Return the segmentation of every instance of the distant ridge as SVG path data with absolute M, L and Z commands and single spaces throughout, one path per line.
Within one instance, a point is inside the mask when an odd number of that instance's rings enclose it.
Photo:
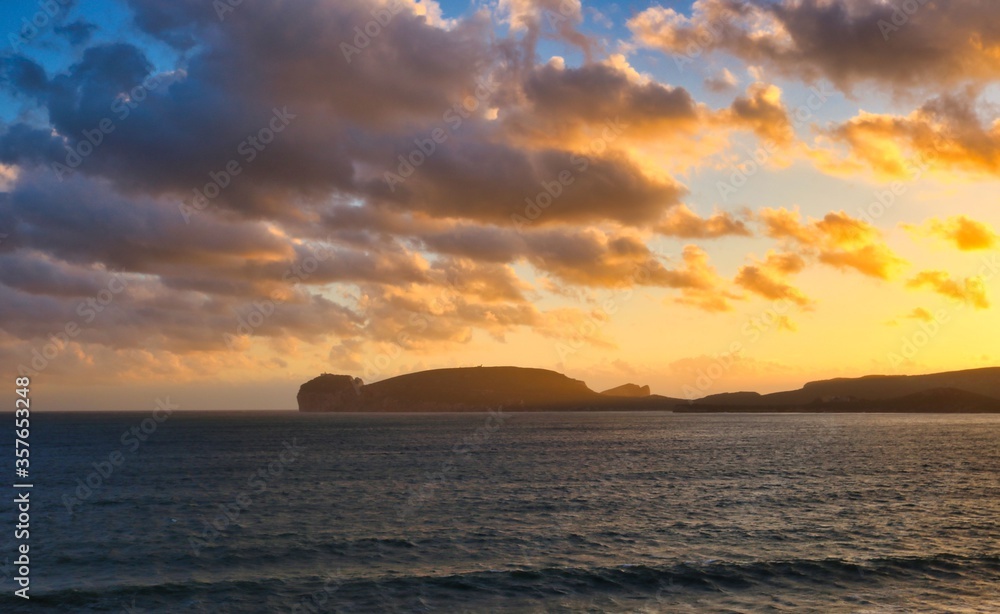
M 608 396 L 638 398 L 650 396 L 650 387 L 647 385 L 639 386 L 635 384 L 629 383 L 603 391 L 600 394 Z
M 767 406 L 806 405 L 817 401 L 842 399 L 886 400 L 936 389 L 952 388 L 1000 400 L 1000 367 L 985 368 L 920 375 L 872 375 L 855 378 L 838 378 L 806 383 L 802 389 L 762 395 L 755 393 L 728 393 L 708 396 L 693 402 L 700 405 Z
M 995 367 L 912 376 L 891 376 L 879 375 L 808 382 L 801 389 L 761 395 L 755 392 L 722 393 L 691 401 L 651 394 L 648 386 L 626 384 L 597 393 L 583 382 L 554 371 L 542 369 L 503 366 L 441 369 L 424 371 L 398 376 L 370 384 L 349 375 L 324 374 L 302 385 L 296 398 L 301 412 L 379 412 L 484 411 L 501 407 L 507 411 L 653 410 L 687 412 L 908 412 L 931 413 L 1000 413 L 1000 367 Z

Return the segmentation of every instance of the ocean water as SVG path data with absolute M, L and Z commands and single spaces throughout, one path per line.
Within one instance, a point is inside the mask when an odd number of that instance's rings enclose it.
M 158 424 L 147 414 L 36 414 L 32 434 L 31 603 L 10 597 L 15 584 L 6 576 L 0 610 L 11 612 L 1000 612 L 1000 415 L 713 415 L 642 413 L 353 415 L 280 412 L 175 414 Z M 11 532 L 5 528 L 0 558 L 13 559 Z

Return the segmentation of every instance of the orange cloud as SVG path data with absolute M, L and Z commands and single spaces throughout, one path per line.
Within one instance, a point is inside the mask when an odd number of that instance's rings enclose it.
M 913 278 L 907 281 L 906 286 L 910 288 L 929 288 L 939 294 L 970 305 L 978 309 L 987 309 L 990 305 L 982 279 L 978 277 L 970 277 L 960 281 L 952 279 L 947 272 L 937 270 L 921 271 Z
M 842 211 L 829 213 L 822 220 L 811 220 L 806 224 L 801 224 L 798 210 L 764 208 L 757 216 L 764 222 L 766 235 L 779 239 L 784 239 L 796 244 L 804 254 L 816 256 L 820 262 L 842 269 L 847 268 L 853 269 L 865 275 L 885 280 L 893 278 L 907 263 L 882 242 L 882 233 L 877 228 Z
M 905 262 L 897 257 L 890 249 L 881 244 L 874 244 L 851 250 L 842 250 L 822 251 L 819 258 L 821 262 L 839 268 L 852 268 L 868 276 L 886 280 L 892 278 Z
M 924 308 L 918 307 L 913 310 L 905 317 L 909 319 L 916 319 L 921 321 L 928 322 L 932 321 L 935 319 L 932 313 L 928 310 Z
M 937 319 L 935 317 L 929 310 L 922 307 L 917 307 L 906 314 L 889 320 L 885 322 L 885 325 L 890 326 L 899 326 L 901 319 L 909 319 L 918 320 L 924 322 L 931 322 Z
M 940 173 L 945 171 L 992 176 L 1000 174 L 1000 119 L 986 125 L 977 111 L 975 90 L 967 90 L 959 94 L 946 95 L 934 98 L 906 116 L 862 112 L 855 117 L 827 131 L 828 136 L 848 146 L 855 161 L 881 175 L 889 178 L 916 179 L 928 172 Z M 835 170 L 836 163 L 828 164 L 829 170 Z
M 737 97 L 728 111 L 722 116 L 734 125 L 748 127 L 762 139 L 781 144 L 787 144 L 795 138 L 788 112 L 781 99 L 781 89 L 774 85 L 760 82 L 755 82 L 749 87 L 745 96 Z
M 671 272 L 672 286 L 682 289 L 682 296 L 674 300 L 678 303 L 695 307 L 710 312 L 724 312 L 732 310 L 730 300 L 741 298 L 726 289 L 727 283 L 710 264 L 708 254 L 698 246 L 690 245 L 684 248 L 682 256 L 683 264 L 681 268 Z
M 806 266 L 803 258 L 797 254 L 791 253 L 778 253 L 770 252 L 764 261 L 742 266 L 734 280 L 736 284 L 753 293 L 771 300 L 788 300 L 800 306 L 806 306 L 810 304 L 810 300 L 799 290 L 784 280 L 786 276 L 800 271 Z M 790 325 L 790 319 L 785 323 Z
M 961 251 L 971 251 L 991 249 L 1000 244 L 1000 237 L 989 224 L 972 219 L 964 215 L 950 216 L 943 220 L 936 218 L 932 218 L 920 226 L 912 225 L 903 225 L 906 229 L 916 235 L 937 237 L 948 242 Z
M 760 219 L 764 222 L 767 236 L 778 239 L 793 239 L 799 243 L 810 244 L 815 240 L 815 233 L 801 224 L 798 209 L 790 210 L 783 208 L 764 208 L 759 215 Z
M 666 236 L 685 238 L 716 238 L 730 235 L 747 236 L 753 236 L 751 232 L 744 221 L 727 212 L 717 212 L 707 219 L 699 216 L 685 205 L 681 204 L 670 209 L 664 218 L 655 227 L 655 231 Z
M 633 160 L 652 175 L 686 170 L 729 148 L 729 134 L 735 131 L 751 131 L 762 139 L 782 145 L 790 144 L 795 139 L 790 115 L 782 100 L 782 92 L 777 86 L 762 82 L 753 83 L 726 108 L 714 110 L 696 100 L 685 87 L 661 83 L 640 75 L 621 56 L 612 56 L 608 61 L 569 68 L 560 57 L 525 72 L 521 80 L 508 82 L 509 94 L 491 131 L 491 136 L 533 150 L 568 150 L 587 156 L 613 151 L 627 152 Z

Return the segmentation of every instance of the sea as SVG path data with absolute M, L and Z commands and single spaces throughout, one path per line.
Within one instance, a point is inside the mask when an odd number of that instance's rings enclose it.
M 296 412 L 33 413 L 31 437 L 30 601 L 15 597 L 14 505 L 4 504 L 2 612 L 236 613 L 253 612 L 445 613 L 520 612 L 1000 612 L 1000 416 L 876 414 L 679 414 L 648 412 L 512 413 L 502 411 L 462 414 L 304 414 Z M 4 451 L 13 460 L 11 441 L 3 441 Z

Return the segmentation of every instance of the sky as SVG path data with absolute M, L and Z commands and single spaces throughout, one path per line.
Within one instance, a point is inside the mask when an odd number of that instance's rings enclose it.
M 54 1 L 6 7 L 0 22 L 0 363 L 8 379 L 27 374 L 40 409 L 144 409 L 165 396 L 182 409 L 294 409 L 297 386 L 320 373 L 345 373 L 370 382 L 426 368 L 512 364 L 558 370 L 599 390 L 630 382 L 682 399 L 738 390 L 774 391 L 829 377 L 920 373 L 1000 365 L 1000 326 L 995 303 L 1000 283 L 1000 120 L 1000 19 L 989 1 L 709 0 L 671 3 L 562 0 L 413 0 Z

